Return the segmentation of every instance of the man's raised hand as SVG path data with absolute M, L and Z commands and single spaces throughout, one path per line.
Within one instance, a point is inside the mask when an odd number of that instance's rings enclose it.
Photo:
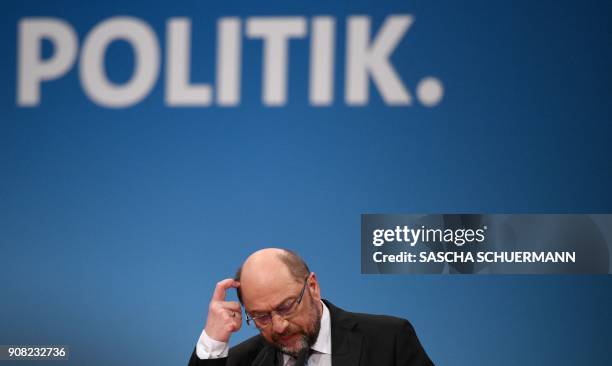
M 238 331 L 242 324 L 242 313 L 240 304 L 235 301 L 225 301 L 227 290 L 231 288 L 238 288 L 241 284 L 233 279 L 229 278 L 217 283 L 211 300 L 209 306 L 208 315 L 205 328 L 206 334 L 211 338 L 218 341 L 228 343 L 231 334 Z

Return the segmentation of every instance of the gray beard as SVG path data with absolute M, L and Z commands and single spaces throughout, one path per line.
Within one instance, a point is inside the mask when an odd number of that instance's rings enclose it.
M 322 311 L 318 311 L 317 305 L 321 305 L 315 303 L 310 299 L 312 305 L 312 309 L 311 316 L 315 318 L 314 324 L 311 324 L 312 331 L 305 334 L 301 334 L 299 342 L 300 346 L 298 350 L 293 350 L 281 345 L 274 345 L 280 352 L 284 353 L 296 358 L 303 352 L 308 352 L 317 339 L 320 331 L 320 326 L 322 315 Z

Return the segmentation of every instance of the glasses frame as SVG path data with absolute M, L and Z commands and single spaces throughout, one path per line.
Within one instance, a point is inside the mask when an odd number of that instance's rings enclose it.
M 304 279 L 304 284 L 302 288 L 299 296 L 290 303 L 287 307 L 290 311 L 284 315 L 280 314 L 275 310 L 256 316 L 252 316 L 248 314 L 245 307 L 246 322 L 250 327 L 253 324 L 259 328 L 264 328 L 271 324 L 273 319 L 274 313 L 283 319 L 287 319 L 289 317 L 294 314 L 302 300 L 304 295 L 307 284 L 308 279 L 310 278 L 310 274 Z M 263 325 L 257 324 L 257 320 L 268 316 L 269 316 L 271 321 Z

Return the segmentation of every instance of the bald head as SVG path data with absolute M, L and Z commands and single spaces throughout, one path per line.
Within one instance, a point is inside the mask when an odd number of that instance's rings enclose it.
M 295 283 L 301 284 L 310 273 L 309 269 L 305 262 L 294 252 L 288 249 L 272 248 L 266 248 L 255 252 L 249 256 L 238 270 L 234 278 L 242 284 L 237 290 L 239 300 L 244 303 L 243 295 L 250 298 L 250 295 L 260 293 L 264 290 L 272 290 L 276 287 L 280 288 Z

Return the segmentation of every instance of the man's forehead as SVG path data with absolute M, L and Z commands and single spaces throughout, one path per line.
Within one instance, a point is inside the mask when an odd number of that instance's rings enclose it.
M 293 277 L 278 276 L 269 279 L 268 281 L 263 281 L 261 277 L 257 280 L 253 280 L 247 276 L 243 282 L 241 279 L 241 289 L 243 301 L 246 308 L 251 311 L 258 310 L 272 310 L 287 299 L 294 296 L 300 285 Z

